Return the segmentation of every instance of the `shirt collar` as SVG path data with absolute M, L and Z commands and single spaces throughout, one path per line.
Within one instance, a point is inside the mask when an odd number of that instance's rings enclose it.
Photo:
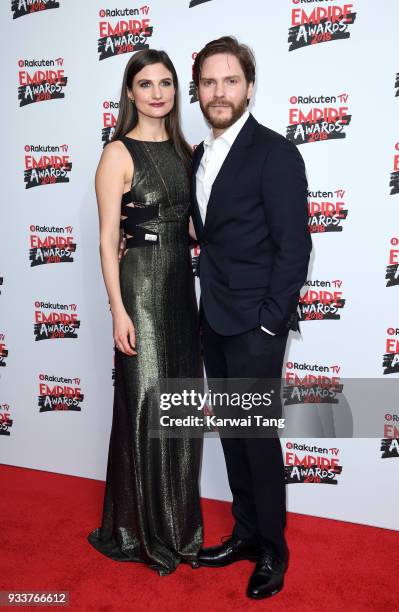
M 215 139 L 212 129 L 204 141 L 204 147 L 211 147 L 216 140 L 223 140 L 231 147 L 243 126 L 249 117 L 249 112 L 247 109 L 240 118 L 234 123 L 221 135 Z

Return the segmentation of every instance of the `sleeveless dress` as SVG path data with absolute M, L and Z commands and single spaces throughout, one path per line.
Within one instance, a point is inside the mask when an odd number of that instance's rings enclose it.
M 100 552 L 117 561 L 133 561 L 145 563 L 162 575 L 172 572 L 181 561 L 197 566 L 196 559 L 203 537 L 198 480 L 202 447 L 202 438 L 150 437 L 148 418 L 149 390 L 153 381 L 165 378 L 202 378 L 197 307 L 188 239 L 189 179 L 171 141 L 150 142 L 121 137 L 122 141 L 133 157 L 134 175 L 130 192 L 123 194 L 121 210 L 121 226 L 127 239 L 125 252 L 120 263 L 120 281 L 123 304 L 135 327 L 137 355 L 127 356 L 115 348 L 115 382 L 113 416 L 108 458 L 102 525 L 89 534 L 88 541 Z

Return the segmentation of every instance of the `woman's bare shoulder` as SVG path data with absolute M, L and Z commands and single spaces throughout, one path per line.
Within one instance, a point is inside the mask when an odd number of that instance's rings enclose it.
M 132 159 L 130 153 L 121 141 L 116 140 L 111 142 L 106 145 L 102 153 L 99 164 L 100 168 L 119 169 L 123 169 L 124 173 L 129 173 L 132 165 Z
M 102 155 L 103 158 L 116 159 L 120 159 L 127 156 L 128 152 L 124 144 L 120 140 L 116 140 L 107 144 L 104 149 Z

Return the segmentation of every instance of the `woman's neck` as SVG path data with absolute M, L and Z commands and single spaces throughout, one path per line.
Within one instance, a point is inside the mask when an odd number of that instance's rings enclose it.
M 139 117 L 138 123 L 128 135 L 139 140 L 154 141 L 154 142 L 167 140 L 169 136 L 166 130 L 164 118 L 158 119 L 154 119 L 147 117 Z

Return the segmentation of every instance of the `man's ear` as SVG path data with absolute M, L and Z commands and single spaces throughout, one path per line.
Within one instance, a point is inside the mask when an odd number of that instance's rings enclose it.
M 253 94 L 254 87 L 254 83 L 252 82 L 251 82 L 248 84 L 247 97 L 248 102 L 251 98 Z

